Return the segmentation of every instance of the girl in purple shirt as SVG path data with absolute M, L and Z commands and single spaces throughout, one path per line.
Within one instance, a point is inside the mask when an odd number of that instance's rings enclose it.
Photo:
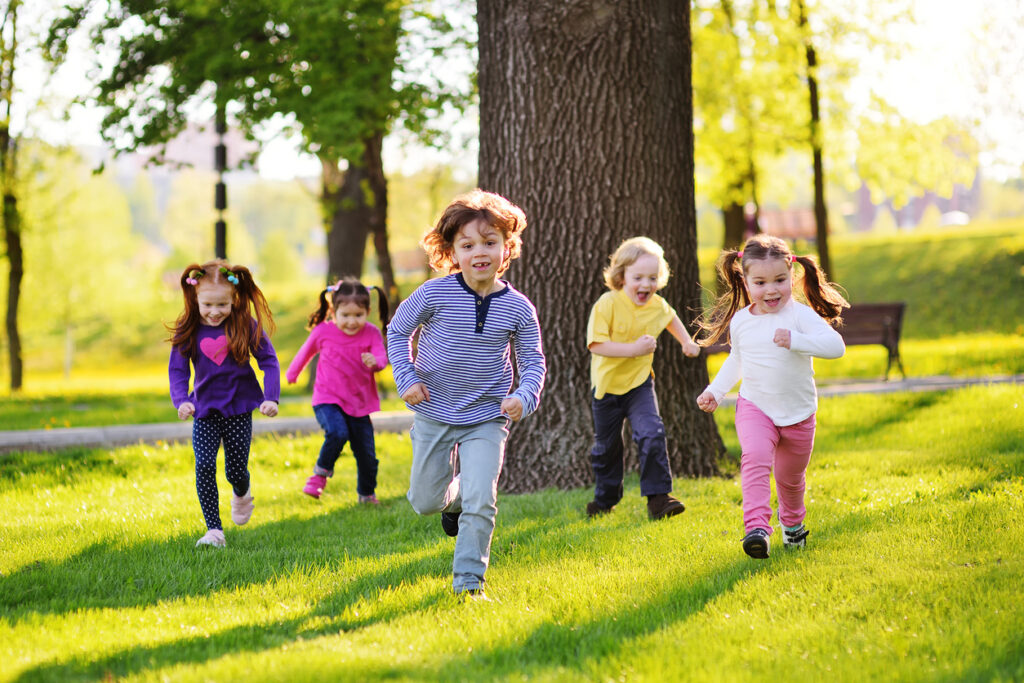
M 381 330 L 366 321 L 371 309 L 369 289 L 358 281 L 341 280 L 323 290 L 319 297 L 319 307 L 309 318 L 310 334 L 289 366 L 286 375 L 289 384 L 293 384 L 312 357 L 319 354 L 312 399 L 314 413 L 325 434 L 319 457 L 302 492 L 319 499 L 346 442 L 350 443 L 357 463 L 357 494 L 359 503 L 378 504 L 375 494 L 378 467 L 371 413 L 381 410 L 374 374 L 388 366 Z M 388 303 L 384 290 L 374 287 L 378 294 L 380 320 L 386 325 L 388 318 Z
M 262 414 L 272 417 L 277 414 L 280 394 L 280 373 L 277 357 L 267 333 L 273 331 L 272 316 L 265 298 L 247 268 L 216 260 L 200 265 L 194 264 L 185 269 L 180 279 L 186 306 L 170 330 L 172 347 L 169 363 L 170 396 L 181 420 L 194 416 L 193 435 L 197 492 L 208 531 L 196 544 L 223 547 L 226 543 L 221 523 L 216 475 L 216 461 L 220 443 L 224 444 L 226 478 L 234 490 L 231 501 L 232 519 L 238 526 L 249 522 L 254 507 L 248 463 L 252 432 L 252 411 L 258 408 Z M 265 375 L 262 389 L 249 362 L 252 355 Z M 194 371 L 193 388 L 189 391 L 190 369 Z

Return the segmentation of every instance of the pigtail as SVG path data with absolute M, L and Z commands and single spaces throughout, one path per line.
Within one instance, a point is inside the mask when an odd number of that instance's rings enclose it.
M 803 268 L 803 288 L 805 297 L 809 305 L 823 318 L 831 324 L 842 324 L 841 314 L 844 307 L 849 309 L 850 305 L 840 292 L 837 285 L 828 281 L 826 275 L 815 259 L 808 256 L 792 256 Z
M 749 299 L 744 282 L 740 261 L 742 252 L 732 250 L 723 253 L 716 267 L 719 280 L 726 290 L 716 300 L 711 309 L 696 323 L 705 336 L 698 340 L 698 344 L 705 347 L 711 346 L 727 333 L 731 319 L 739 309 L 749 304 Z
M 191 358 L 195 351 L 196 344 L 195 340 L 200 324 L 200 319 L 196 288 L 198 280 L 206 273 L 199 264 L 194 263 L 187 266 L 179 278 L 184 300 L 184 307 L 173 325 L 166 326 L 170 335 L 167 341 L 185 357 Z
M 250 352 L 258 348 L 265 332 L 269 337 L 275 329 L 269 305 L 264 295 L 255 282 L 248 268 L 241 266 L 228 267 L 220 266 L 219 271 L 222 278 L 234 286 L 236 296 L 233 303 L 232 312 L 227 322 L 226 332 L 229 342 L 230 355 L 240 364 L 247 362 Z
M 389 301 L 384 289 L 378 286 L 374 286 L 370 287 L 377 292 L 378 298 L 378 311 L 380 320 L 383 328 L 385 329 L 390 319 L 389 316 Z
M 329 287 L 322 289 L 319 295 L 319 307 L 309 316 L 308 321 L 307 329 L 311 330 L 325 320 L 327 316 L 329 305 L 327 298 L 328 293 L 334 291 Z

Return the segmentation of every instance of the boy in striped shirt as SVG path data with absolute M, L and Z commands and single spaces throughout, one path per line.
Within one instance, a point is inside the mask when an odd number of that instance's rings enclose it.
M 482 596 L 496 514 L 497 487 L 509 425 L 537 409 L 546 369 L 536 311 L 529 299 L 499 277 L 519 255 L 526 218 L 521 209 L 497 194 L 476 190 L 455 199 L 421 242 L 434 269 L 449 275 L 427 281 L 399 306 L 388 327 L 388 352 L 400 396 L 415 413 L 412 431 L 413 457 L 408 498 L 417 514 L 441 513 L 441 524 L 447 535 L 456 537 L 453 565 L 453 589 L 457 596 Z M 512 348 L 517 360 L 518 386 L 513 387 Z M 413 354 L 412 338 L 417 329 L 419 333 Z

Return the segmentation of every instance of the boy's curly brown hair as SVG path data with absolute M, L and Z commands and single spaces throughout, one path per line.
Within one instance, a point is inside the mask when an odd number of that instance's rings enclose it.
M 466 225 L 479 219 L 501 234 L 504 242 L 505 256 L 498 271 L 499 275 L 507 270 L 512 260 L 521 254 L 522 233 L 528 223 L 522 209 L 500 195 L 476 189 L 454 199 L 446 208 L 435 226 L 426 233 L 420 243 L 427 255 L 432 268 L 439 272 L 453 273 L 459 269 L 454 253 L 454 242 L 460 230 Z

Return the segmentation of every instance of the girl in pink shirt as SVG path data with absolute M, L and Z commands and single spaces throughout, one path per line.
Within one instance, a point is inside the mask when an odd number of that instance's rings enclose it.
M 381 409 L 374 374 L 389 365 L 380 329 L 366 321 L 371 308 L 369 288 L 355 280 L 340 280 L 321 291 L 319 308 L 309 317 L 310 334 L 287 369 L 286 382 L 293 384 L 312 357 L 319 354 L 312 398 L 313 411 L 326 436 L 311 476 L 302 490 L 305 494 L 319 499 L 346 442 L 350 443 L 357 463 L 357 490 L 359 503 L 378 504 L 375 494 L 378 466 L 375 450 L 374 432 L 370 414 Z M 388 317 L 388 301 L 382 289 L 373 287 L 378 293 L 380 320 L 386 324 Z

